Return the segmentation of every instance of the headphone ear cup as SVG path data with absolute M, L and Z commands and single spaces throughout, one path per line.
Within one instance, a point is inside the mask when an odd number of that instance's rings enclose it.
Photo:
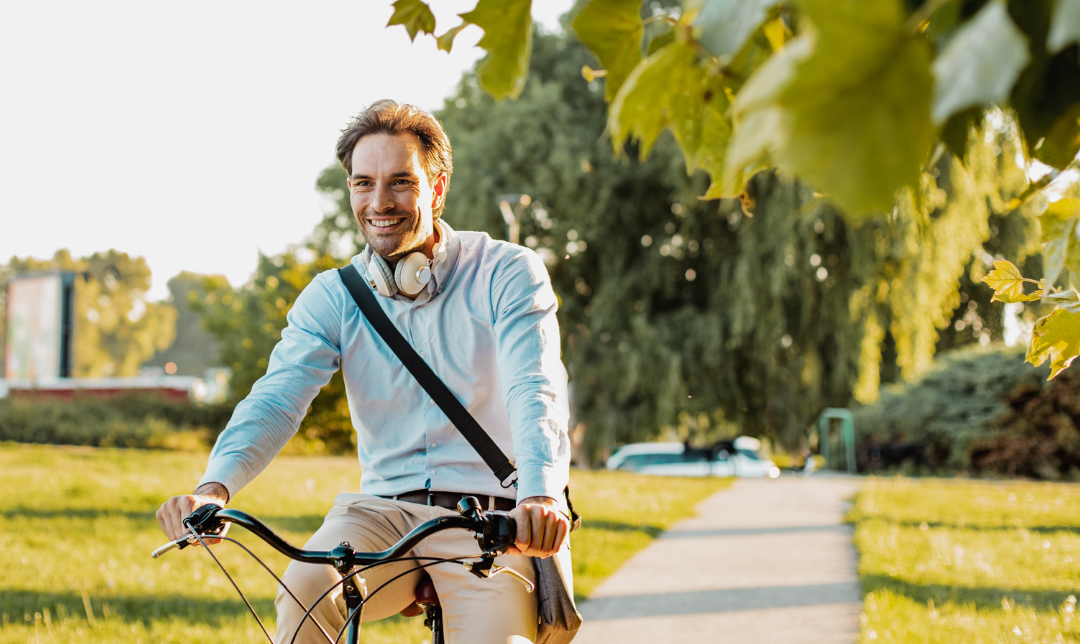
M 392 297 L 398 290 L 394 277 L 384 260 L 373 252 L 368 265 L 368 271 L 372 284 L 380 294 L 386 297 Z
M 417 295 L 430 282 L 430 274 L 429 259 L 421 252 L 414 252 L 399 260 L 395 269 L 395 281 L 400 291 L 411 297 Z

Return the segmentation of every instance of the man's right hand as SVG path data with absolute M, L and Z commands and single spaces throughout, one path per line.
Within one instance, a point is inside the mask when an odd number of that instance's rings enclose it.
M 229 498 L 228 490 L 221 483 L 211 482 L 198 487 L 191 495 L 175 496 L 165 502 L 157 512 L 156 516 L 160 526 L 171 542 L 189 532 L 182 522 L 196 509 L 206 504 L 214 504 L 224 507 Z M 220 541 L 207 539 L 207 543 L 216 543 Z

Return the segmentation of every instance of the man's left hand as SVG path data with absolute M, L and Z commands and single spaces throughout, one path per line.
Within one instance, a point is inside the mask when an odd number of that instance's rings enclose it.
M 569 521 L 560 510 L 558 502 L 550 497 L 531 497 L 522 501 L 508 515 L 516 520 L 517 530 L 515 545 L 508 549 L 507 554 L 518 554 L 543 558 L 549 557 L 560 549 L 569 530 Z

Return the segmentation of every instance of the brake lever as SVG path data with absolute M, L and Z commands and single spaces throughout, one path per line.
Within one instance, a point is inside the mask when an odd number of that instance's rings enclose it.
M 525 587 L 528 593 L 532 593 L 535 589 L 535 584 L 521 573 L 509 567 L 494 565 L 494 556 L 482 556 L 480 560 L 476 562 L 466 561 L 460 563 L 473 574 L 479 578 L 490 578 L 496 575 L 505 573 L 510 575 L 521 582 Z
M 189 529 L 189 533 L 154 550 L 151 554 L 152 558 L 156 559 L 174 548 L 179 549 L 198 543 L 197 535 L 206 538 L 224 534 L 228 527 L 227 523 L 216 518 L 217 513 L 223 508 L 214 504 L 207 504 L 196 509 L 183 521 L 184 525 Z
M 197 542 L 196 538 L 193 534 L 189 534 L 163 545 L 156 549 L 151 554 L 152 558 L 156 559 L 174 548 L 182 549 Z

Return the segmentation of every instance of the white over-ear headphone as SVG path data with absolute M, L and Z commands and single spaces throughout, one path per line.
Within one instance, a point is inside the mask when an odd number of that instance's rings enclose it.
M 398 261 L 393 272 L 384 259 L 376 253 L 372 251 L 367 268 L 371 284 L 382 296 L 391 297 L 399 291 L 411 297 L 419 294 L 430 281 L 432 267 L 446 258 L 447 250 L 447 232 L 441 221 L 437 221 L 439 240 L 434 249 L 434 258 L 430 261 L 424 253 L 419 251 L 410 253 Z

